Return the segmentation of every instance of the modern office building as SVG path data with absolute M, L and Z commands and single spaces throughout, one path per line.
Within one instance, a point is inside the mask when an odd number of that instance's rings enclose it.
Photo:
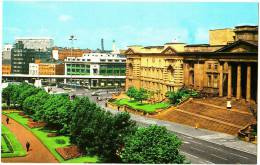
M 175 43 L 162 46 L 149 47 L 135 46 L 130 47 L 125 53 L 127 57 L 126 72 L 126 90 L 131 86 L 139 88 L 143 87 L 151 91 L 154 91 L 156 100 L 164 100 L 166 91 L 175 91 L 184 86 L 202 91 L 211 94 L 219 95 L 221 97 L 225 96 L 228 98 L 235 97 L 238 99 L 244 98 L 248 101 L 253 100 L 257 100 L 257 93 L 258 43 L 258 26 L 249 26 L 238 26 L 233 29 L 223 29 L 211 30 L 209 34 L 210 44 L 199 44 L 193 45 L 177 44 Z
M 18 37 L 20 38 L 16 38 L 15 43 L 18 43 L 20 41 L 24 44 L 24 48 L 27 49 L 34 49 L 40 51 L 45 51 L 49 50 L 53 47 L 54 43 L 53 39 L 48 37 Z
M 14 45 L 14 47 L 11 52 L 11 72 L 14 74 L 28 74 L 29 72 L 29 63 L 34 63 L 35 61 L 36 51 L 33 49 L 25 49 L 24 46 L 23 42 L 20 41 Z
M 89 75 L 94 76 L 98 75 L 105 76 L 125 76 L 125 72 L 126 66 L 125 67 L 126 60 L 125 56 L 117 54 L 105 53 L 87 53 L 80 57 L 67 57 L 64 62 L 65 62 L 65 75 Z M 87 79 L 85 80 L 81 80 L 81 83 L 85 84 L 86 86 L 88 85 L 91 87 L 101 87 L 124 86 L 125 84 L 125 80 L 123 79 L 116 79 L 118 80 L 110 79 Z

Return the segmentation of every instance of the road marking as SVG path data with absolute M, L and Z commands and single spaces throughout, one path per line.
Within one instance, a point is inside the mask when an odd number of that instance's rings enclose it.
M 182 151 L 181 153 L 188 156 L 192 157 L 196 159 L 202 159 L 198 157 L 193 155 L 186 152 L 184 152 Z M 211 162 L 203 159 L 199 161 L 203 164 L 215 164 Z
M 247 159 L 249 159 L 249 158 L 239 155 L 232 153 L 230 153 L 230 154 L 240 157 Z
M 182 153 L 188 155 L 197 159 L 200 159 L 198 157 L 190 154 L 186 152 L 184 152 Z
M 225 158 L 221 157 L 214 154 L 209 154 L 211 155 L 218 158 L 224 160 L 228 160 Z
M 184 137 L 189 139 L 193 139 L 193 138 L 188 136 L 184 136 Z
M 193 147 L 189 147 L 191 148 L 198 151 L 202 152 L 206 152 L 204 151 Z
M 188 144 L 191 142 L 185 141 L 182 142 Z
M 201 145 L 203 144 L 195 141 L 191 141 L 192 143 L 196 143 Z
M 217 148 L 209 146 L 206 147 L 214 149 L 216 150 L 223 151 L 222 149 Z
M 207 162 L 204 164 L 208 163 L 206 164 L 213 164 L 215 163 L 205 160 L 203 161 Z

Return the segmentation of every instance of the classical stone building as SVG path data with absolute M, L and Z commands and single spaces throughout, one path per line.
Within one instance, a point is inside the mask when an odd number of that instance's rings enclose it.
M 244 98 L 248 101 L 251 100 L 256 100 L 257 96 L 257 70 L 258 40 L 258 26 L 236 26 L 232 33 L 231 31 L 225 32 L 226 35 L 221 35 L 224 29 L 216 30 L 214 36 L 216 36 L 219 31 L 220 37 L 218 41 L 216 37 L 209 36 L 214 41 L 209 41 L 214 45 L 185 45 L 185 52 L 180 55 L 184 58 L 184 85 L 210 93 L 218 94 L 220 97 L 227 96 L 227 98 L 236 97 L 237 99 Z M 228 43 L 225 45 L 220 45 L 224 43 Z
M 135 46 L 130 47 L 125 53 L 127 56 L 126 90 L 131 86 L 134 86 L 138 88 L 142 87 L 155 92 L 154 98 L 159 101 L 164 99 L 166 91 L 175 91 L 181 87 L 185 86 L 206 92 L 207 93 L 219 95 L 220 97 L 224 96 L 228 98 L 235 97 L 238 99 L 244 98 L 248 101 L 257 99 L 257 66 L 258 44 L 258 26 L 238 26 L 233 29 L 222 29 L 210 30 L 210 44 L 203 44 L 189 45 L 173 43 L 162 46 L 149 47 Z
M 163 46 L 151 46 L 147 47 L 137 46 L 131 46 L 125 53 L 127 57 L 127 62 L 126 67 L 127 65 L 126 78 L 126 89 L 132 86 L 139 88 L 144 88 L 154 93 L 153 97 L 157 100 L 164 100 L 166 91 L 175 91 L 183 86 L 183 58 L 177 54 L 184 51 L 184 43 L 168 43 Z

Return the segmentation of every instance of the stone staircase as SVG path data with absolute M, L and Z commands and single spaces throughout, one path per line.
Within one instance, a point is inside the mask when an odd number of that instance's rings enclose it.
M 178 123 L 189 125 L 195 128 L 202 128 L 225 133 L 235 135 L 237 135 L 238 131 L 247 125 L 247 124 L 255 122 L 255 119 L 253 115 L 249 113 L 240 112 L 236 111 L 227 111 L 226 109 L 216 106 L 206 105 L 191 101 L 189 101 L 175 108 L 171 108 L 153 117 L 160 119 L 166 120 Z

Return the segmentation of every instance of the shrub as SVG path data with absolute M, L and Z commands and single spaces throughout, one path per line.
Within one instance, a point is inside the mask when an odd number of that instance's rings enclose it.
M 55 142 L 58 144 L 65 144 L 67 142 L 65 140 L 61 139 L 55 139 Z

